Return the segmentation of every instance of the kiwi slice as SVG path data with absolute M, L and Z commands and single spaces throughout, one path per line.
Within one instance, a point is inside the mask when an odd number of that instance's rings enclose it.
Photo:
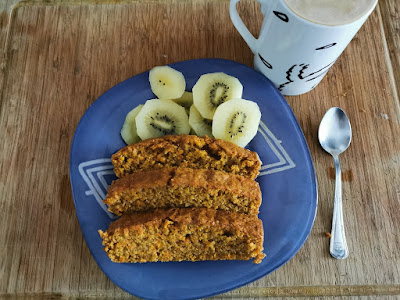
M 195 131 L 194 131 L 192 127 L 189 133 L 191 135 L 197 135 Z
M 128 113 L 126 117 L 123 125 L 121 131 L 121 136 L 123 140 L 124 140 L 126 144 L 130 144 L 135 143 L 140 141 L 140 139 L 138 135 L 137 136 L 136 121 L 136 117 L 139 113 L 143 106 L 142 104 L 136 107 Z
M 190 126 L 188 122 L 188 117 L 184 108 L 171 100 L 150 99 L 146 102 L 136 118 L 137 135 L 142 139 L 161 137 L 165 135 L 171 135 L 188 134 L 190 130 Z
M 149 80 L 153 93 L 160 99 L 173 99 L 180 98 L 183 94 L 185 90 L 186 84 L 185 79 L 182 73 L 168 66 L 159 66 L 154 68 L 149 71 Z
M 202 75 L 193 87 L 193 102 L 196 107 L 202 116 L 207 119 L 212 119 L 218 106 L 234 98 L 242 98 L 243 87 L 238 79 L 221 72 L 219 73 L 210 73 Z
M 190 106 L 189 123 L 192 128 L 196 134 L 197 135 L 202 137 L 202 136 L 206 135 L 210 137 L 213 137 L 212 132 L 212 120 L 206 119 L 204 119 L 194 105 Z
M 217 138 L 232 142 L 244 148 L 254 137 L 257 133 L 258 128 L 261 118 L 261 114 L 258 104 L 252 101 L 241 99 L 233 99 L 222 104 L 217 108 L 213 118 L 212 131 L 215 138 Z
M 190 108 L 193 103 L 193 93 L 185 91 L 181 97 L 176 99 L 170 99 L 172 100 L 176 103 L 186 108 Z

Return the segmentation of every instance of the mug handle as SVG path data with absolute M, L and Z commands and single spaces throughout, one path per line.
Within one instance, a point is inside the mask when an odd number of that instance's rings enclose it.
M 245 41 L 253 53 L 256 54 L 257 50 L 258 41 L 250 32 L 243 22 L 238 13 L 236 9 L 236 4 L 241 0 L 231 0 L 230 3 L 230 16 L 233 24 Z

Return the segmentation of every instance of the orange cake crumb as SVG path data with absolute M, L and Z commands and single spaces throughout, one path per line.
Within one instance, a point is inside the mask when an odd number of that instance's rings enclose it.
M 261 220 L 256 217 L 237 213 L 203 208 L 180 208 L 176 209 L 160 209 L 148 212 L 128 214 L 113 222 L 105 232 L 98 230 L 103 241 L 104 249 L 112 261 L 121 262 L 191 261 L 210 260 L 248 260 L 254 258 L 254 263 L 260 263 L 265 256 L 263 252 L 263 229 Z
M 258 183 L 248 178 L 241 176 L 214 170 L 179 168 L 163 168 L 163 169 L 139 172 L 128 175 L 113 182 L 108 191 L 107 197 L 104 201 L 108 206 L 110 211 L 118 215 L 128 212 L 152 210 L 158 208 L 169 208 L 202 207 L 231 211 L 248 214 L 257 215 L 261 202 L 261 191 Z
M 173 135 L 160 138 L 153 138 L 129 145 L 121 149 L 112 156 L 112 162 L 114 166 L 114 171 L 119 178 L 131 173 L 152 169 L 160 169 L 166 167 L 181 167 L 199 169 L 213 169 L 244 176 L 253 179 L 257 177 L 261 166 L 261 162 L 258 157 L 257 153 L 238 146 L 232 143 L 218 139 L 213 139 L 206 136 L 200 137 L 193 135 Z

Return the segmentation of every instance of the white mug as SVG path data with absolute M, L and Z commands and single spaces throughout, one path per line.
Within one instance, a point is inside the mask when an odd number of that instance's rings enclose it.
M 259 0 L 264 18 L 258 40 L 251 34 L 242 21 L 236 10 L 236 5 L 239 0 L 230 0 L 230 16 L 234 25 L 254 54 L 254 67 L 272 81 L 281 93 L 285 95 L 300 95 L 313 89 L 321 80 L 352 39 L 376 6 L 377 0 L 372 7 L 363 16 L 348 24 L 333 26 L 319 24 L 306 20 L 292 11 L 283 0 Z

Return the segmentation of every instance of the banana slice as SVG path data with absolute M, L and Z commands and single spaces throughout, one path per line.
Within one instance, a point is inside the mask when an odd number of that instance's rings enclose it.
M 212 128 L 212 132 L 215 138 L 217 138 L 232 142 L 242 147 L 244 147 L 253 139 L 257 132 L 261 117 L 261 113 L 258 104 L 252 101 L 240 99 L 234 99 L 220 105 L 216 110 L 213 120 Z
M 123 125 L 121 131 L 121 136 L 127 145 L 134 143 L 141 141 L 137 133 L 136 124 L 136 120 L 135 122 L 136 117 L 142 108 L 144 106 L 142 105 L 143 104 L 139 105 L 128 113 L 126 117 Z
M 190 108 L 193 103 L 193 93 L 185 91 L 181 97 L 176 99 L 172 99 L 174 102 L 186 108 Z
M 207 119 L 212 119 L 218 106 L 234 98 L 242 98 L 243 86 L 237 78 L 230 76 L 224 73 L 210 73 L 202 75 L 192 89 L 193 93 L 193 100 L 194 104 L 202 116 Z
M 149 75 L 149 80 L 153 93 L 160 99 L 173 99 L 180 98 L 183 94 L 185 90 L 186 84 L 185 79 L 182 73 L 168 66 L 159 66 L 150 70 Z
M 171 135 L 188 134 L 190 130 L 190 126 L 188 122 L 188 117 L 183 107 L 170 100 L 151 99 L 147 101 L 137 116 L 136 119 L 137 134 L 142 140 L 150 138 L 161 137 L 165 135 Z
M 189 123 L 190 125 L 197 135 L 202 137 L 202 136 L 206 135 L 210 137 L 213 137 L 212 130 L 212 120 L 206 119 L 204 119 L 194 105 L 190 106 Z

